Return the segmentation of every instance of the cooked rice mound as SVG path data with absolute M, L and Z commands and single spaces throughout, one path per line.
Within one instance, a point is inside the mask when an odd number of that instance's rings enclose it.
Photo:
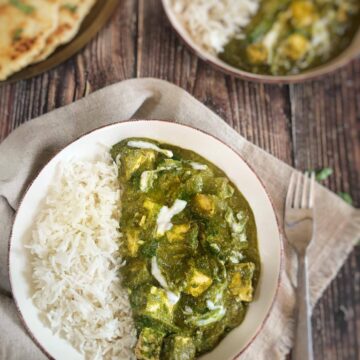
M 258 9 L 260 0 L 171 0 L 172 6 L 175 13 L 179 19 L 183 24 L 195 42 L 206 50 L 213 54 L 221 53 L 225 45 L 233 36 L 242 37 L 241 29 L 245 27 L 249 22 Z
M 32 255 L 33 281 L 35 289 L 33 300 L 41 313 L 41 317 L 53 332 L 66 339 L 88 359 L 134 359 L 133 350 L 136 340 L 136 333 L 126 290 L 121 287 L 119 272 L 122 260 L 119 255 L 119 250 L 121 235 L 119 229 L 119 209 L 120 193 L 117 180 L 117 167 L 106 150 L 95 161 L 72 161 L 60 164 L 59 174 L 54 180 L 34 226 L 32 241 L 29 247 Z

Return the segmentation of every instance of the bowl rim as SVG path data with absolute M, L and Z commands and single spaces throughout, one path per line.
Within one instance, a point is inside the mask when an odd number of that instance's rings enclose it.
M 276 75 L 255 74 L 230 65 L 203 49 L 192 40 L 190 35 L 188 35 L 186 29 L 182 26 L 180 21 L 176 20 L 176 16 L 171 9 L 170 2 L 169 0 L 161 0 L 162 5 L 167 18 L 172 28 L 185 46 L 189 50 L 207 64 L 208 64 L 217 70 L 233 77 L 264 84 L 290 84 L 303 83 L 307 81 L 318 79 L 325 75 L 330 74 L 353 61 L 356 57 L 360 55 L 360 45 L 351 55 L 342 57 L 341 55 L 351 47 L 355 38 L 360 38 L 360 25 L 352 41 L 340 54 L 321 65 L 305 71 L 298 74 L 281 76 Z
M 23 201 L 36 179 L 40 176 L 42 172 L 56 156 L 77 141 L 82 138 L 101 129 L 128 123 L 139 122 L 150 122 L 170 124 L 185 127 L 209 136 L 218 141 L 227 147 L 248 166 L 251 171 L 257 178 L 264 190 L 270 202 L 271 207 L 275 217 L 278 234 L 280 252 L 279 257 L 279 267 L 275 292 L 270 306 L 265 317 L 254 334 L 243 348 L 233 358 L 233 360 L 238 359 L 251 345 L 263 329 L 272 312 L 278 296 L 281 283 L 281 279 L 284 268 L 284 245 L 283 241 L 284 237 L 284 233 L 280 225 L 277 212 L 276 213 L 272 198 L 271 198 L 267 189 L 264 185 L 264 183 L 254 170 L 247 160 L 246 160 L 232 147 L 216 136 L 194 126 L 183 124 L 175 121 L 163 119 L 130 119 L 100 126 L 81 134 L 51 156 L 47 162 L 41 167 L 26 188 L 20 198 L 19 204 L 15 213 L 11 228 L 8 246 L 7 263 L 7 267 L 9 276 L 10 288 L 13 300 L 15 304 L 17 313 L 25 329 L 32 340 L 48 359 L 55 360 L 40 343 L 35 336 L 27 324 L 24 318 L 13 290 L 14 285 L 13 284 L 11 275 L 10 254 L 12 246 L 14 227 L 17 217 L 23 203 Z

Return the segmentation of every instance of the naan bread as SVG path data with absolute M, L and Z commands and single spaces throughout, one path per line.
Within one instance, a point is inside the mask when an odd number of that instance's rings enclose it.
M 50 34 L 54 32 L 58 25 L 59 11 L 59 0 L 0 0 L 0 80 L 3 80 L 15 72 L 25 67 L 32 62 L 40 53 L 44 49 L 46 41 Z
M 97 0 L 60 0 L 59 15 L 59 21 L 58 25 L 56 29 L 47 39 L 45 47 L 41 52 L 36 58 L 33 62 L 38 62 L 46 58 L 60 45 L 69 42 L 77 33 L 83 20 L 89 12 L 91 8 Z

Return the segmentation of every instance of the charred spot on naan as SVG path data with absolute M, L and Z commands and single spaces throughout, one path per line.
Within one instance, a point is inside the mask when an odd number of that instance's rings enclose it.
M 47 37 L 58 27 L 59 11 L 59 5 L 58 0 L 0 0 L 0 80 L 4 80 L 15 72 L 20 70 L 30 64 L 37 55 L 41 52 L 45 45 Z
M 31 37 L 33 38 L 27 37 L 23 38 L 17 41 L 16 42 L 13 48 L 12 55 L 11 53 L 10 57 L 13 61 L 24 53 L 28 52 L 34 45 L 38 40 L 39 42 L 39 36 L 37 37 Z
M 53 36 L 48 37 L 48 39 L 46 41 L 46 45 L 49 46 L 55 44 L 55 37 L 60 36 L 67 31 L 69 31 L 71 28 L 72 27 L 68 24 L 62 24 L 57 28 L 53 34 Z
M 44 60 L 59 46 L 68 42 L 73 39 L 78 32 L 81 24 L 83 20 L 89 12 L 93 5 L 95 4 L 96 0 L 60 0 L 59 13 L 59 24 L 52 34 L 47 39 L 45 47 L 38 56 L 34 59 L 34 63 Z

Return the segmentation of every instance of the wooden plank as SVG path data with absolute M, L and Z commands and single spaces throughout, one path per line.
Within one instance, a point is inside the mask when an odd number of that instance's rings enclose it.
M 360 125 L 359 119 L 360 109 L 360 59 L 334 74 L 303 85 L 291 85 L 290 92 L 292 108 L 293 141 L 296 167 L 302 169 L 321 167 L 330 167 L 334 169 L 334 174 L 324 184 L 334 191 L 345 191 L 350 193 L 354 199 L 356 205 L 360 205 L 360 153 L 359 149 L 360 143 L 359 137 Z
M 359 359 L 359 345 L 358 341 L 359 337 L 360 289 L 360 278 L 359 274 L 360 260 L 360 249 L 358 246 L 353 252 L 339 273 L 336 278 L 325 292 L 315 308 L 313 315 L 314 339 L 314 347 L 315 359 L 334 360 L 342 360 L 344 359 L 355 360 Z
M 345 191 L 351 194 L 355 205 L 360 205 L 360 141 L 359 137 L 360 91 L 360 60 L 357 60 L 335 73 L 319 80 L 302 85 L 291 85 L 290 90 L 294 154 L 296 167 L 303 170 L 315 168 L 330 167 L 334 169 L 334 174 L 324 184 L 335 192 Z M 316 359 L 338 360 L 343 359 L 360 359 L 358 340 L 360 336 L 359 320 L 360 316 L 360 289 L 359 282 L 360 249 L 357 247 L 314 309 L 313 321 L 314 327 L 314 343 Z
M 137 30 L 136 26 L 137 12 L 137 2 L 132 0 L 123 0 L 108 23 L 85 48 L 75 56 L 56 68 L 35 78 L 0 87 L 0 141 L 6 137 L 11 131 L 22 123 L 30 119 L 72 102 L 83 97 L 87 93 L 124 79 L 133 77 L 135 73 L 136 43 Z

